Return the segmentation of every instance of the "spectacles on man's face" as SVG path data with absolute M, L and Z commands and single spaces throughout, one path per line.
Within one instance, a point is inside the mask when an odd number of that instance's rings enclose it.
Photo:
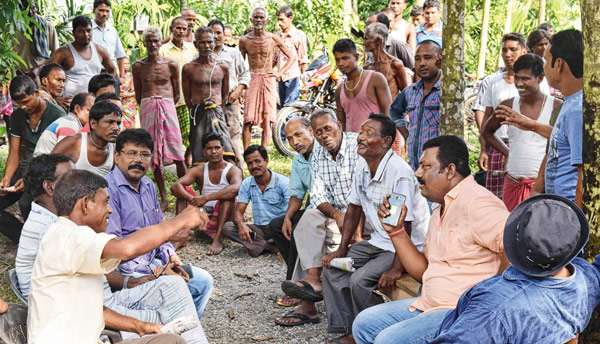
M 138 158 L 138 157 L 145 161 L 151 160 L 152 154 L 148 152 L 140 152 L 129 150 L 131 151 L 120 152 L 123 154 L 129 159 L 133 160 Z

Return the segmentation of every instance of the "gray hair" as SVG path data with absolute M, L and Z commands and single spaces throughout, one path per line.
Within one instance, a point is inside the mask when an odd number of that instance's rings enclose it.
M 162 33 L 160 29 L 158 27 L 154 26 L 148 26 L 143 32 L 143 37 L 142 35 L 143 41 L 145 41 L 147 36 L 150 35 L 156 35 L 161 42 L 162 40 Z
M 268 13 L 266 9 L 262 7 L 257 7 L 253 9 L 251 13 L 251 17 L 253 17 L 254 13 L 259 10 L 263 11 L 266 17 L 267 15 L 268 17 Z
M 311 125 L 313 124 L 316 119 L 321 117 L 322 116 L 328 116 L 330 120 L 337 124 L 338 120 L 337 116 L 335 112 L 329 109 L 317 109 L 312 113 L 310 121 L 311 121 Z
M 365 30 L 365 34 L 368 34 L 371 38 L 375 40 L 379 39 L 382 45 L 386 43 L 388 35 L 388 31 L 387 27 L 383 24 L 378 22 L 371 24 L 367 26 Z
M 207 33 L 214 37 L 214 33 L 212 29 L 206 26 L 201 26 L 197 28 L 194 34 L 195 41 L 196 40 L 198 40 L 199 36 L 204 33 Z

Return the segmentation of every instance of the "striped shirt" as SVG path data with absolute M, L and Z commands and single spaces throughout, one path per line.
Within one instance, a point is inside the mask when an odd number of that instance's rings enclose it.
M 345 212 L 348 205 L 347 197 L 350 191 L 352 184 L 352 178 L 356 170 L 359 156 L 357 152 L 357 133 L 345 132 L 344 131 L 339 151 L 335 160 L 327 149 L 321 146 L 315 148 L 313 152 L 312 182 L 310 196 L 311 206 L 315 208 L 324 203 L 329 203 L 334 207 Z
M 392 118 L 396 123 L 397 127 L 404 127 L 408 126 L 409 132 L 409 136 L 407 142 L 407 148 L 410 166 L 416 171 L 418 167 L 419 159 L 423 151 L 422 147 L 425 142 L 440 135 L 440 125 L 439 116 L 441 87 L 440 89 L 441 78 L 438 78 L 428 95 L 424 95 L 424 87 L 423 80 L 414 83 L 403 90 L 395 99 L 390 108 L 390 114 Z M 405 113 L 408 113 L 409 121 L 407 124 L 405 120 Z

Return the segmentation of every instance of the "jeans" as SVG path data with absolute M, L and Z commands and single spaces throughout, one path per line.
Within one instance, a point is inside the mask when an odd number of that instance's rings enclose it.
M 410 312 L 409 307 L 417 298 L 411 298 L 377 305 L 369 308 L 358 314 L 353 324 L 352 331 L 355 341 L 360 344 L 365 343 L 374 343 L 378 344 L 389 343 L 400 344 L 419 343 L 423 343 L 434 338 L 445 316 L 452 309 L 437 309 L 424 313 L 418 310 Z
M 296 77 L 284 82 L 285 81 L 279 81 L 278 86 L 280 101 L 280 107 L 282 107 L 286 104 L 295 100 L 299 99 L 299 77 Z

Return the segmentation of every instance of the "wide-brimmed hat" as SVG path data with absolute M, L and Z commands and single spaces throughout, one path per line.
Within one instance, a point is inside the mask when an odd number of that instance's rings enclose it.
M 581 250 L 587 242 L 589 235 L 589 226 L 586 218 L 581 210 L 571 201 L 561 196 L 549 194 L 533 196 L 519 204 L 512 212 L 506 222 L 503 241 L 505 253 L 512 265 L 524 274 L 536 277 L 546 277 L 558 271 L 569 263 Z

